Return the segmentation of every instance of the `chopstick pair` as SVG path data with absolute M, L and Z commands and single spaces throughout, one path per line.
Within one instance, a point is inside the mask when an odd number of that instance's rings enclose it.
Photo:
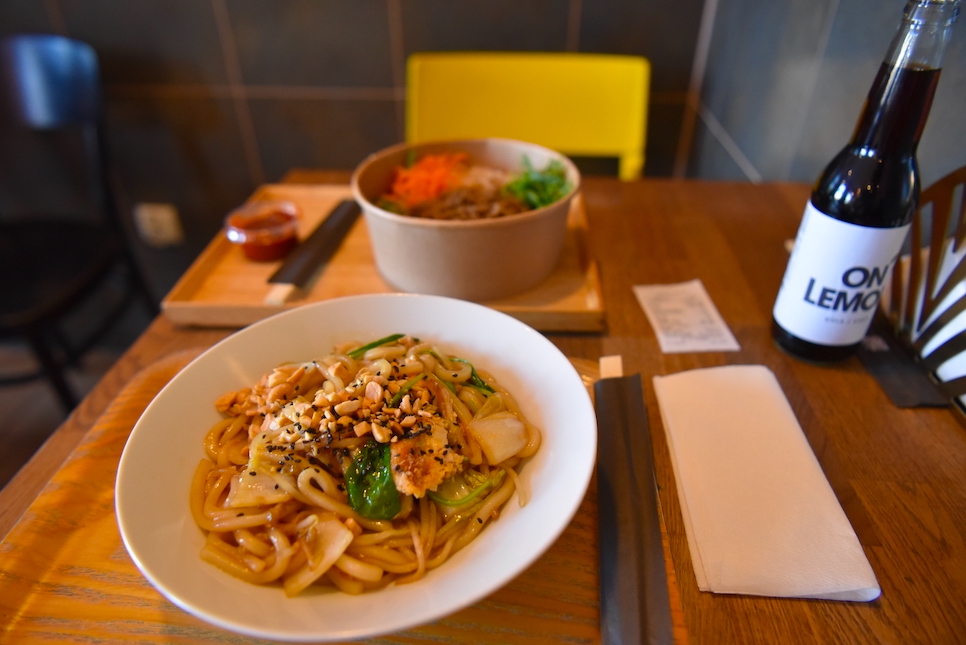
M 599 428 L 597 474 L 600 544 L 600 616 L 602 645 L 672 644 L 673 640 L 670 602 L 660 528 L 656 485 L 648 419 L 643 399 L 641 375 L 623 376 L 620 355 L 600 358 L 600 378 L 595 384 L 595 403 Z
M 309 236 L 291 252 L 282 265 L 268 280 L 273 285 L 264 301 L 266 305 L 282 305 L 308 284 L 314 276 L 331 257 L 341 244 L 361 212 L 359 205 L 351 198 L 342 201 L 329 213 Z

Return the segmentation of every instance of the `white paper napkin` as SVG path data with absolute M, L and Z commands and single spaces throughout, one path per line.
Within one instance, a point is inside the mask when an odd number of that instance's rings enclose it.
M 855 533 L 819 465 L 774 374 L 764 366 L 748 365 L 699 369 L 653 379 L 668 441 L 697 582 L 701 590 L 720 593 L 862 601 L 872 600 L 880 596 L 880 587 Z

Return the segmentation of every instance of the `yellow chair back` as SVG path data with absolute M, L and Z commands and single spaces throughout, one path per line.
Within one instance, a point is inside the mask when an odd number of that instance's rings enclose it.
M 618 157 L 620 179 L 637 179 L 643 169 L 650 65 L 646 58 L 620 55 L 564 53 L 455 52 L 413 54 L 408 58 L 406 94 L 406 140 L 410 143 L 457 138 L 500 137 L 518 139 L 537 143 L 571 156 Z

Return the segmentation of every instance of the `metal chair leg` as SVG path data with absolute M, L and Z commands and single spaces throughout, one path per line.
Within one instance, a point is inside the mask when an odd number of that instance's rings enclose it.
M 41 366 L 43 371 L 53 388 L 64 410 L 68 415 L 75 408 L 78 402 L 77 398 L 67 381 L 62 367 L 53 356 L 42 336 L 42 331 L 32 330 L 26 336 Z

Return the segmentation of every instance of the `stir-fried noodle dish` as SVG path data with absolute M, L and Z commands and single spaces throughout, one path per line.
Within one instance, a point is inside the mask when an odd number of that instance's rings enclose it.
M 516 489 L 521 505 L 526 501 L 515 468 L 540 448 L 541 432 L 524 418 L 514 398 L 485 370 L 426 341 L 399 333 L 364 345 L 354 341 L 335 347 L 330 355 L 305 363 L 284 363 L 262 377 L 253 387 L 227 393 L 214 404 L 225 417 L 211 428 L 203 440 L 206 457 L 198 464 L 191 486 L 191 511 L 196 524 L 208 534 L 200 557 L 236 577 L 257 584 L 280 584 L 290 597 L 317 583 L 355 594 L 417 580 L 471 542 L 495 518 Z

